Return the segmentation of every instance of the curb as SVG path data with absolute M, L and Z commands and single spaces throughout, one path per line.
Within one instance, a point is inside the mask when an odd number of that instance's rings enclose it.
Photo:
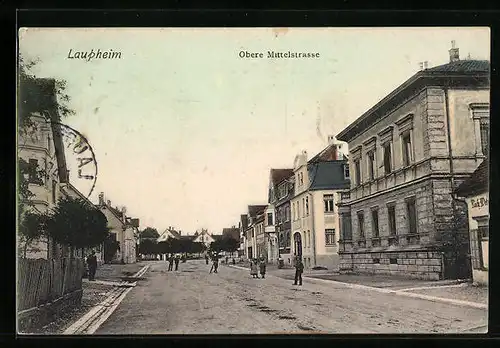
M 312 282 L 331 284 L 335 284 L 347 287 L 353 289 L 358 289 L 365 290 L 374 291 L 382 293 L 391 294 L 412 298 L 422 299 L 434 302 L 438 302 L 451 304 L 456 305 L 462 307 L 469 307 L 479 309 L 488 309 L 488 305 L 486 304 L 474 302 L 437 297 L 420 294 L 412 293 L 399 290 L 394 290 L 383 288 L 379 288 L 357 284 L 348 283 L 322 279 L 305 276 L 302 277 Z M 237 268 L 243 270 L 248 270 L 247 268 L 243 268 L 238 266 L 232 266 L 228 266 L 230 267 Z M 272 275 L 270 276 L 280 278 L 276 276 Z
M 116 288 L 110 291 L 106 299 L 101 303 L 94 307 L 88 312 L 69 327 L 62 333 L 63 335 L 86 334 L 93 334 L 116 309 L 117 307 L 129 292 L 136 286 L 137 282 L 129 283 L 123 281 L 116 284 Z M 140 277 L 149 269 L 150 265 L 146 265 L 141 269 L 133 277 Z

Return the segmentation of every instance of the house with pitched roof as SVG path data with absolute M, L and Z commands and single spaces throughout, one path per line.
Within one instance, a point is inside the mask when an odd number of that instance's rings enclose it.
M 268 205 L 249 205 L 247 214 L 248 218 L 248 223 L 247 227 L 245 231 L 246 241 L 247 247 L 245 256 L 247 259 L 259 257 L 266 249 L 266 245 L 264 235 L 264 212 Z
M 59 117 L 55 83 L 55 79 L 39 78 L 26 85 L 21 86 L 20 98 L 30 98 L 32 94 L 39 96 L 40 105 L 33 106 L 34 110 L 29 110 L 30 117 L 32 124 L 25 132 L 18 132 L 17 155 L 28 163 L 33 174 L 38 170 L 44 170 L 45 174 L 40 183 L 35 175 L 29 175 L 28 179 L 29 191 L 35 195 L 32 199 L 33 207 L 26 206 L 24 210 L 32 210 L 43 213 L 49 211 L 55 207 L 61 195 L 60 185 L 68 182 L 69 177 Z M 26 256 L 28 258 L 42 258 L 47 259 L 60 257 L 63 253 L 63 248 L 48 238 L 43 237 L 28 246 Z M 21 100 L 21 109 L 26 104 L 26 100 Z M 17 243 L 21 247 L 23 243 Z
M 336 269 L 339 264 L 338 246 L 339 236 L 339 219 L 338 210 L 335 206 L 335 202 L 340 193 L 349 187 L 349 178 L 345 176 L 346 172 L 347 161 L 340 149 L 341 144 L 333 137 L 329 137 L 327 146 L 310 160 L 306 151 L 296 156 L 294 163 L 295 189 L 294 196 L 291 200 L 291 213 L 292 217 L 291 228 L 292 233 L 291 254 L 301 256 L 306 268 L 321 266 L 330 269 Z
M 292 267 L 291 238 L 291 200 L 294 195 L 294 180 L 295 178 L 293 169 L 289 169 L 287 172 L 283 172 L 281 176 L 276 181 L 275 203 L 274 201 L 276 216 L 276 230 L 278 237 L 278 243 L 279 247 L 278 252 L 278 257 L 283 259 L 285 266 Z
M 207 229 L 201 229 L 201 231 L 197 231 L 195 232 L 193 241 L 195 242 L 204 244 L 207 249 L 210 247 L 211 243 L 215 241 L 215 238 L 209 233 Z
M 472 277 L 474 282 L 480 284 L 488 284 L 489 252 L 489 219 L 490 215 L 489 210 L 489 162 L 486 158 L 473 173 L 470 177 L 463 182 L 454 192 L 456 196 L 464 198 L 467 204 L 468 212 L 469 234 L 471 255 Z
M 339 203 L 342 218 L 341 227 L 341 271 L 380 274 L 395 274 L 424 279 L 462 279 L 470 277 L 467 205 L 453 197 L 452 192 L 470 176 L 485 158 L 485 152 L 488 147 L 490 88 L 490 62 L 485 60 L 461 59 L 453 41 L 448 63 L 419 71 L 376 104 L 338 134 L 337 138 L 348 143 L 351 184 Z
M 238 225 L 240 233 L 240 247 L 239 245 L 238 255 L 240 258 L 245 257 L 246 252 L 247 248 L 246 231 L 246 230 L 248 226 L 248 218 L 247 214 L 241 214 L 240 217 L 240 221 Z
M 116 251 L 112 261 L 121 262 L 128 264 L 136 262 L 136 253 L 138 234 L 139 221 L 126 216 L 126 210 L 124 206 L 120 209 L 111 205 L 111 200 L 104 200 L 104 193 L 99 193 L 99 199 L 98 206 L 101 211 L 106 217 L 111 234 L 115 240 L 119 242 L 119 250 Z

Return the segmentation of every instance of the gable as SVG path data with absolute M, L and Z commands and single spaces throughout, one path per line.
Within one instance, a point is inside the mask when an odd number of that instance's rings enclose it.
M 108 222 L 108 226 L 116 228 L 120 228 L 124 226 L 124 223 L 112 212 L 108 208 L 104 206 L 105 207 L 100 207 L 101 212 L 104 214 Z

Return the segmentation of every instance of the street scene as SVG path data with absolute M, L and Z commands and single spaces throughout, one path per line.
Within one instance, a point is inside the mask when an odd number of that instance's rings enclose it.
M 242 28 L 201 30 L 189 28 L 21 28 L 19 32 L 18 89 L 17 328 L 19 334 L 47 335 L 336 334 L 483 334 L 488 332 L 490 92 L 490 34 L 488 28 L 421 28 Z

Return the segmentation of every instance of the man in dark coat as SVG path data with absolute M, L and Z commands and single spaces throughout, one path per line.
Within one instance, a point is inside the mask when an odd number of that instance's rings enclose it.
M 91 254 L 87 257 L 87 262 L 89 275 L 88 278 L 90 281 L 94 281 L 95 279 L 95 275 L 97 267 L 97 259 L 95 253 L 96 252 L 92 250 Z
M 301 257 L 300 256 L 296 258 L 295 265 L 295 278 L 294 285 L 297 285 L 297 283 L 299 283 L 298 285 L 302 285 L 302 275 L 304 267 Z
M 173 270 L 174 256 L 175 255 L 171 254 L 169 256 L 168 262 L 169 260 L 168 271 L 172 271 Z
M 179 264 L 180 260 L 180 256 L 178 255 L 176 255 L 175 260 L 175 271 L 179 270 L 178 269 Z
M 259 267 L 260 273 L 263 279 L 265 278 L 266 268 L 266 259 L 261 255 L 259 262 Z

